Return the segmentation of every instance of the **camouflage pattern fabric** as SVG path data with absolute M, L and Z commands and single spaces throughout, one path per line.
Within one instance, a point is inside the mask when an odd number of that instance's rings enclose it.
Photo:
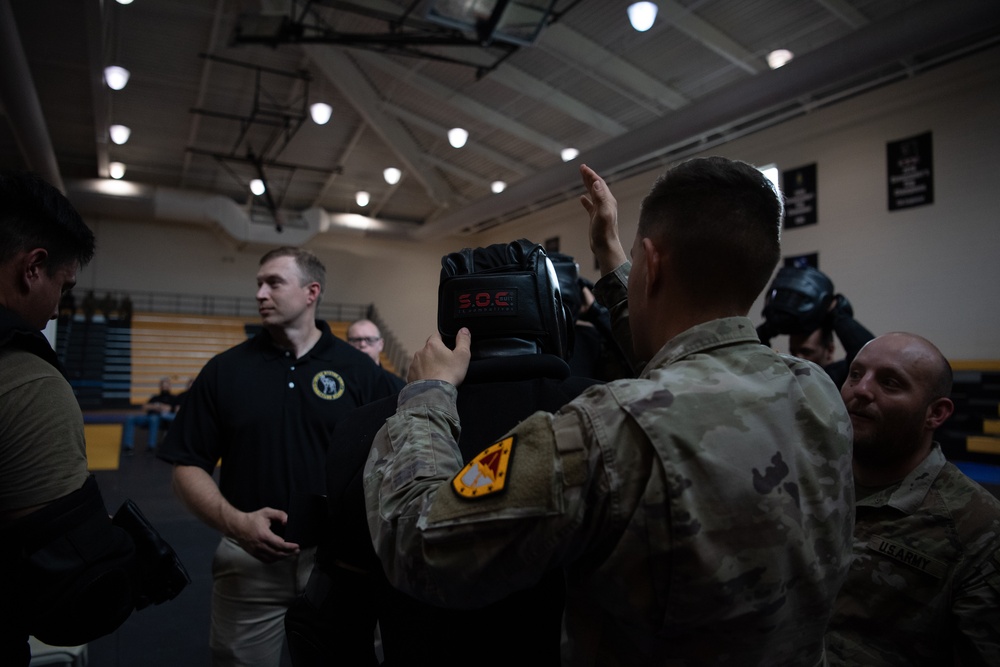
M 566 568 L 568 588 L 563 664 L 656 665 L 824 665 L 823 636 L 835 596 L 849 567 L 853 521 L 850 422 L 837 390 L 823 371 L 813 364 L 777 354 L 760 344 L 751 321 L 738 316 L 697 325 L 668 342 L 646 366 L 640 377 L 593 387 L 555 414 L 537 413 L 512 430 L 515 440 L 504 492 L 470 500 L 459 496 L 449 483 L 463 466 L 455 441 L 461 427 L 454 407 L 455 387 L 435 380 L 411 384 L 400 394 L 398 410 L 377 436 L 365 470 L 366 501 L 372 540 L 392 584 L 430 603 L 473 608 L 530 584 L 551 568 Z
M 927 458 L 901 482 L 858 501 L 852 568 L 837 600 L 827 640 L 830 665 L 882 666 L 1000 665 L 1000 501 L 947 461 L 937 444 Z

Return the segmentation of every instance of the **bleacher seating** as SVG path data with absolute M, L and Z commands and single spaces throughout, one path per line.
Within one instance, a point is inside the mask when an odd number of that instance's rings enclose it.
M 87 411 L 132 408 L 143 404 L 158 391 L 161 378 L 170 377 L 175 393 L 183 390 L 188 381 L 196 376 L 207 361 L 215 355 L 245 340 L 260 328 L 259 323 L 246 317 L 182 314 L 136 311 L 129 320 L 107 320 L 99 316 L 88 323 L 80 316 L 60 320 L 57 332 L 57 351 L 67 369 L 71 383 L 83 409 Z M 327 320 L 334 335 L 345 341 L 349 321 Z M 382 365 L 391 372 L 396 372 L 389 358 L 383 352 Z
M 130 400 L 133 405 L 141 405 L 159 391 L 159 380 L 164 377 L 171 378 L 175 393 L 183 388 L 189 379 L 194 378 L 211 357 L 246 339 L 245 318 L 226 316 L 206 316 L 137 312 L 133 314 L 131 332 L 132 354 Z
M 66 369 L 70 383 L 83 409 L 93 409 L 123 407 L 128 405 L 129 373 L 129 331 L 126 323 L 116 320 L 108 320 L 101 316 L 88 321 L 79 316 L 62 318 L 58 321 L 56 350 Z
M 952 399 L 955 404 L 955 412 L 936 434 L 948 459 L 993 464 L 1000 464 L 1000 363 L 987 361 L 976 362 L 953 362 L 954 380 Z

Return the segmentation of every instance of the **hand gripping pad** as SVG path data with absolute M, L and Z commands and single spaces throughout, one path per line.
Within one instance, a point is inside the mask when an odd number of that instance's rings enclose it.
M 558 278 L 542 247 L 522 239 L 508 244 L 496 244 L 484 248 L 466 249 L 443 257 L 438 303 L 438 329 L 446 343 L 452 347 L 459 328 L 465 326 L 473 333 L 473 358 L 546 353 L 566 358 L 569 354 L 567 315 L 561 296 Z

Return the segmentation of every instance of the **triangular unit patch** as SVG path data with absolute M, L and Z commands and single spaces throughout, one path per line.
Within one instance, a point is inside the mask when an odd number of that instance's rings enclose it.
M 487 448 L 472 459 L 451 482 L 456 493 L 465 498 L 473 499 L 499 492 L 504 489 L 510 459 L 515 437 L 511 435 Z

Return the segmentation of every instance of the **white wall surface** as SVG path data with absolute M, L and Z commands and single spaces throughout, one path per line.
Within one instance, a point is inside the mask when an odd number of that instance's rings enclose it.
M 776 163 L 781 170 L 817 163 L 819 224 L 784 231 L 783 256 L 819 252 L 819 268 L 832 278 L 837 291 L 846 295 L 853 304 L 856 318 L 877 334 L 903 329 L 929 337 L 951 359 L 1000 359 L 1000 206 L 997 198 L 1000 191 L 1000 48 L 810 114 L 706 152 L 761 165 Z M 892 212 L 888 211 L 886 143 L 929 131 L 933 133 L 935 203 L 930 205 Z M 562 251 L 577 258 L 584 276 L 597 278 L 586 235 L 587 215 L 581 205 L 575 201 L 531 215 L 498 231 L 491 230 L 487 242 L 499 242 L 520 234 L 538 242 L 559 235 Z M 626 252 L 632 243 L 641 201 L 658 174 L 653 172 L 610 185 L 620 205 L 619 222 Z M 759 298 L 749 316 L 759 324 L 763 302 Z M 779 349 L 788 346 L 786 337 L 773 340 Z
M 784 231 L 783 255 L 819 252 L 819 267 L 852 302 L 858 319 L 876 334 L 897 330 L 913 331 L 932 339 L 951 359 L 1000 359 L 1000 312 L 996 296 L 1000 281 L 1000 229 L 997 200 L 1000 147 L 1000 49 L 995 49 L 715 148 L 709 153 L 787 169 L 817 163 L 819 224 Z M 324 233 L 307 244 L 328 266 L 327 300 L 357 303 L 374 302 L 410 354 L 420 347 L 436 326 L 436 293 L 442 253 L 524 237 L 539 242 L 558 235 L 562 251 L 577 258 L 584 276 L 597 279 L 587 239 L 587 215 L 575 199 L 474 236 L 429 243 L 378 240 Z M 78 289 L 147 290 L 237 296 L 253 295 L 257 262 L 268 247 L 237 247 L 234 241 L 209 226 L 88 219 L 97 236 L 98 252 L 94 262 L 81 273 Z M 929 131 L 933 133 L 935 203 L 892 213 L 887 210 L 886 143 Z M 619 204 L 621 234 L 627 250 L 631 245 L 641 200 L 655 179 L 656 171 L 610 184 Z M 758 300 L 749 316 L 758 323 L 763 302 Z M 787 343 L 782 337 L 774 341 L 779 348 Z

